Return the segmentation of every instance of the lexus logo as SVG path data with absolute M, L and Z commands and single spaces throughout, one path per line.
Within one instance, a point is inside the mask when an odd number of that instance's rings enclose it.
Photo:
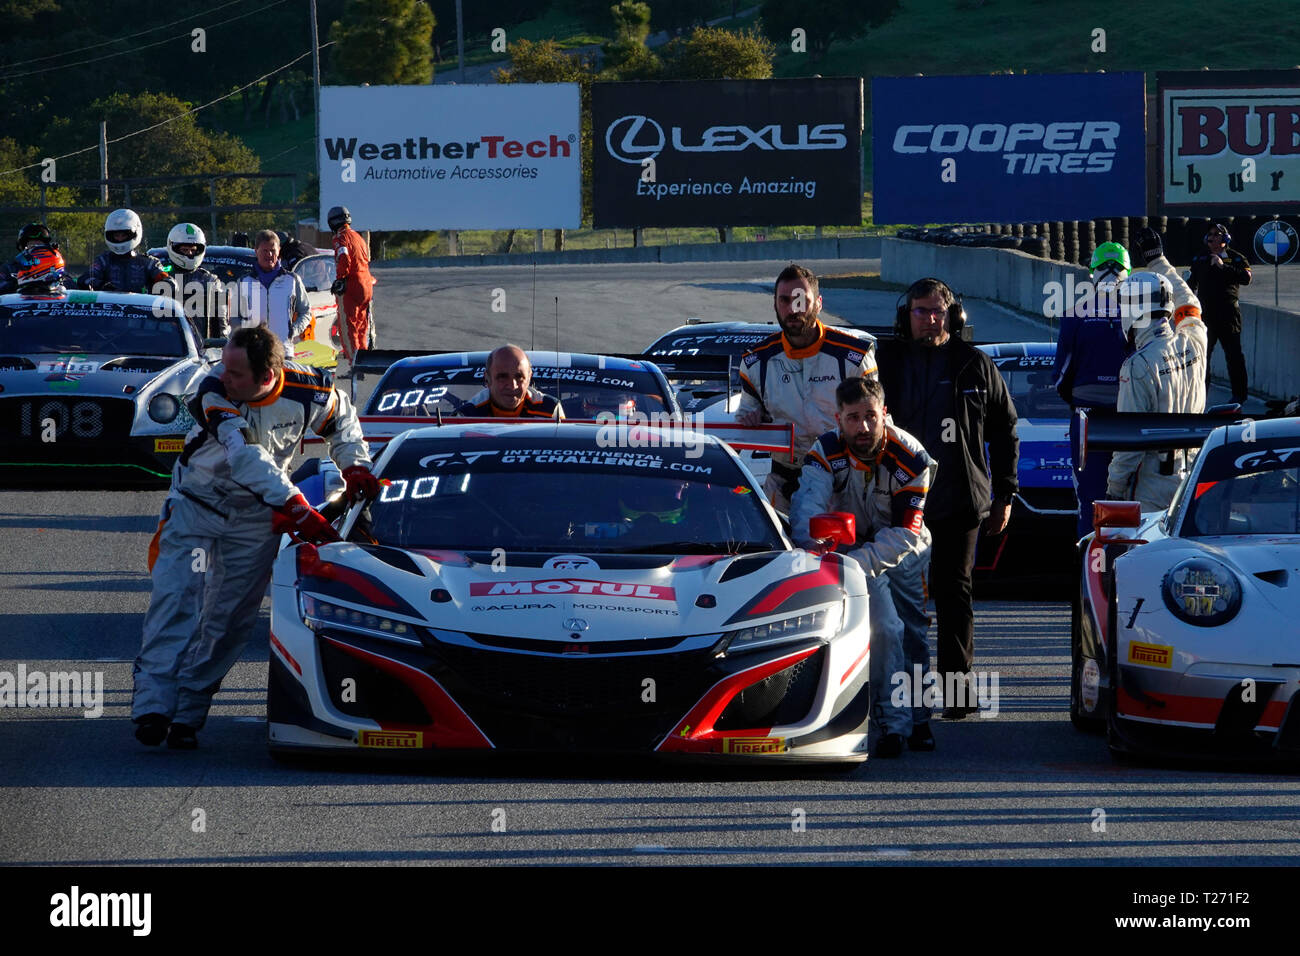
M 627 115 L 615 120 L 608 126 L 605 139 L 607 150 L 614 159 L 639 166 L 645 159 L 657 156 L 666 146 L 666 138 L 663 128 L 654 120 L 642 115 Z

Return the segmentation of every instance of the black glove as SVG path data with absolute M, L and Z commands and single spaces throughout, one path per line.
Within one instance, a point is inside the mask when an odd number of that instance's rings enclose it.
M 1164 247 L 1159 233 L 1151 227 L 1145 227 L 1136 234 L 1133 243 L 1133 252 L 1140 265 L 1144 266 L 1164 255 Z
M 331 293 L 337 296 L 343 295 L 346 288 L 346 277 L 336 279 L 330 288 Z

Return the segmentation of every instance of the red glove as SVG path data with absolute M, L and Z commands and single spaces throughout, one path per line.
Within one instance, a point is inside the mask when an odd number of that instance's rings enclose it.
M 275 533 L 287 533 L 295 538 L 315 544 L 321 544 L 340 541 L 341 537 L 323 516 L 311 506 L 301 494 L 296 494 L 284 504 L 273 509 L 272 526 Z
M 350 501 L 355 502 L 362 498 L 373 501 L 380 493 L 380 482 L 365 466 L 355 465 L 342 470 L 342 474 L 346 482 L 346 494 Z

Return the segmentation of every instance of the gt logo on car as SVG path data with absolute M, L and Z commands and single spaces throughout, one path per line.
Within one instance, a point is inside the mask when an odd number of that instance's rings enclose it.
M 358 744 L 363 747 L 387 749 L 421 749 L 423 745 L 423 731 L 384 731 L 362 730 L 358 734 Z
M 1172 646 L 1147 644 L 1134 641 L 1129 644 L 1128 663 L 1165 668 L 1170 668 L 1172 663 Z
M 736 737 L 723 739 L 723 753 L 734 754 L 758 754 L 781 753 L 786 752 L 787 746 L 784 738 L 774 737 L 746 738 Z

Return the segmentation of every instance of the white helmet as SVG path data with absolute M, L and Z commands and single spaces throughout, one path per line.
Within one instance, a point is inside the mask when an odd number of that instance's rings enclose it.
M 195 224 L 185 222 L 175 225 L 168 234 L 167 243 L 168 256 L 174 265 L 182 270 L 191 271 L 198 269 L 203 259 L 206 247 L 205 233 Z M 177 250 L 176 245 L 198 245 L 198 253 L 193 256 L 185 256 Z
M 138 215 L 132 209 L 117 209 L 110 213 L 106 219 L 104 228 L 106 244 L 110 251 L 116 254 L 129 254 L 143 240 L 143 230 L 142 223 Z M 108 237 L 111 232 L 131 232 L 131 237 L 129 241 L 114 242 Z
M 1169 280 L 1163 276 L 1149 271 L 1138 271 L 1131 274 L 1119 284 L 1119 302 L 1122 331 L 1126 337 L 1132 329 L 1148 328 L 1153 320 L 1168 319 L 1173 309 L 1173 287 Z

